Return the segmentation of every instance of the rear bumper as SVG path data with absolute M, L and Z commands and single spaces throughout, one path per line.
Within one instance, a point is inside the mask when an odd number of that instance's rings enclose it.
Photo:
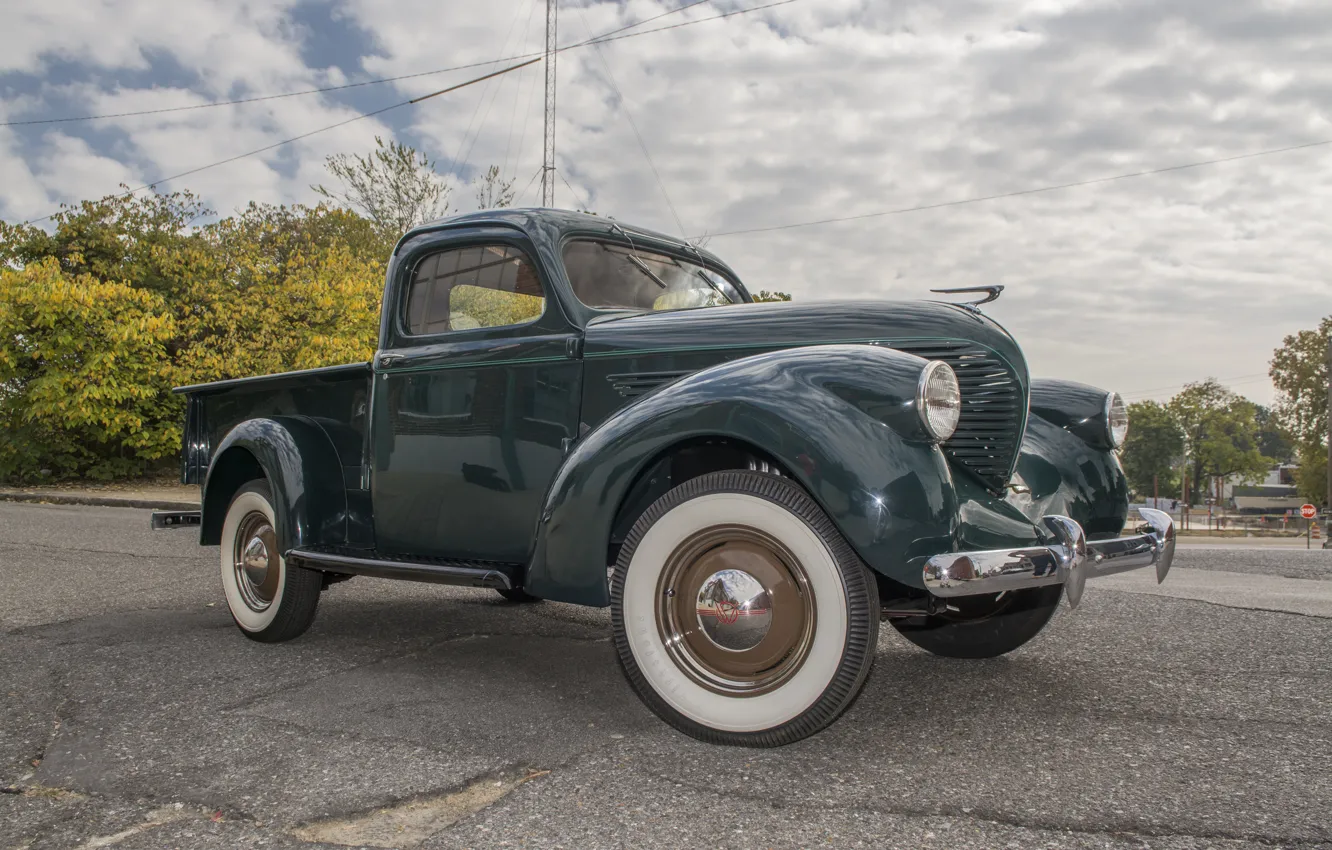
M 993 594 L 1060 583 L 1064 584 L 1070 605 L 1078 605 L 1086 579 L 1154 566 L 1159 584 L 1167 575 L 1174 555 L 1175 533 L 1172 520 L 1165 512 L 1144 508 L 1139 510 L 1144 523 L 1135 535 L 1108 540 L 1087 541 L 1081 525 L 1065 516 L 1045 516 L 1041 522 L 1056 542 L 1048 546 L 942 554 L 931 557 L 924 566 L 924 585 L 934 596 L 947 597 Z

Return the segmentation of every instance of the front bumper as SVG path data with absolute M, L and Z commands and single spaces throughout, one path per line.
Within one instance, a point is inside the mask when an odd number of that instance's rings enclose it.
M 1139 512 L 1144 524 L 1136 535 L 1088 542 L 1080 524 L 1067 517 L 1055 515 L 1045 516 L 1042 521 L 1056 542 L 1048 546 L 942 554 L 931 557 L 924 567 L 924 585 L 934 596 L 947 597 L 993 594 L 1060 583 L 1064 584 L 1070 606 L 1075 607 L 1080 600 L 1086 579 L 1155 565 L 1158 583 L 1162 582 L 1169 571 L 1175 548 L 1175 530 L 1170 515 L 1157 510 L 1141 508 Z

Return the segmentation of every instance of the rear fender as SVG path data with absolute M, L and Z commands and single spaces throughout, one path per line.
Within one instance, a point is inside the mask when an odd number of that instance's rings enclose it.
M 947 463 L 921 427 L 915 404 L 915 391 L 925 360 L 899 351 L 868 345 L 830 345 L 782 350 L 731 361 L 691 375 L 623 409 L 580 440 L 550 486 L 538 524 L 536 547 L 524 589 L 544 598 L 590 605 L 609 605 L 606 554 L 616 513 L 639 476 L 675 447 L 717 437 L 751 446 L 777 462 L 818 502 L 862 559 L 877 571 L 905 583 L 922 584 L 905 564 L 910 557 L 948 549 L 954 529 L 956 500 Z
M 231 430 L 221 442 L 208 469 L 203 492 L 201 545 L 219 545 L 223 522 L 232 498 L 240 487 L 262 474 L 272 488 L 279 546 L 284 553 L 294 548 L 320 544 L 341 544 L 347 542 L 348 508 L 341 461 L 330 439 L 320 427 L 304 417 L 277 417 L 246 420 Z

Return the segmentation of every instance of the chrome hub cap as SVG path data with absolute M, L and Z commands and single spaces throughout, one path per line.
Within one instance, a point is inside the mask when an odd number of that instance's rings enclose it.
M 240 522 L 235 539 L 234 564 L 236 584 L 243 601 L 251 610 L 260 611 L 267 609 L 275 597 L 281 577 L 277 551 L 276 535 L 267 517 L 260 512 L 251 512 Z
M 815 621 L 814 596 L 803 568 L 783 543 L 758 530 L 743 526 L 716 526 L 696 533 L 679 544 L 667 559 L 659 584 L 657 626 L 663 643 L 676 666 L 691 679 L 710 690 L 732 696 L 751 696 L 771 691 L 789 680 L 803 665 L 812 644 Z
M 768 633 L 772 622 L 772 604 L 766 589 L 754 576 L 740 570 L 728 569 L 713 574 L 704 581 L 698 593 L 696 611 L 698 622 L 706 636 L 720 648 L 738 652 L 752 649 L 761 643 Z

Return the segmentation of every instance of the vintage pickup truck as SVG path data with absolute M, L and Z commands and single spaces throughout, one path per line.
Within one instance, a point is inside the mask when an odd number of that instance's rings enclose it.
M 891 301 L 758 303 L 718 257 L 678 240 L 596 216 L 552 210 L 501 210 L 464 215 L 417 227 L 398 242 L 387 270 L 378 353 L 367 363 L 186 387 L 182 480 L 202 486 L 202 512 L 155 515 L 156 526 L 199 525 L 202 545 L 221 546 L 220 575 L 230 611 L 244 635 L 265 643 L 293 639 L 310 627 L 322 590 L 357 575 L 492 588 L 513 602 L 547 600 L 611 608 L 614 647 L 630 685 L 653 711 L 682 732 L 716 743 L 774 747 L 828 726 L 855 698 L 871 669 L 882 619 L 913 644 L 939 656 L 982 659 L 1011 651 L 1037 636 L 1065 597 L 1075 607 L 1088 577 L 1152 565 L 1163 580 L 1173 557 L 1174 531 L 1168 515 L 1146 509 L 1125 535 L 1129 493 L 1116 454 L 1128 426 L 1119 396 L 1074 382 L 1032 379 L 1016 340 L 972 304 Z

